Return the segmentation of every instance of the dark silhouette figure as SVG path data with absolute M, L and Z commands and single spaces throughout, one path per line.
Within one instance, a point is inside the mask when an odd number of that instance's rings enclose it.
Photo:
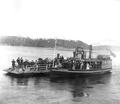
M 13 58 L 12 63 L 12 67 L 14 70 L 15 66 L 15 60 Z
M 23 61 L 22 56 L 20 60 L 21 68 L 23 65 Z
M 20 58 L 18 57 L 16 61 L 17 61 L 18 67 L 20 67 Z

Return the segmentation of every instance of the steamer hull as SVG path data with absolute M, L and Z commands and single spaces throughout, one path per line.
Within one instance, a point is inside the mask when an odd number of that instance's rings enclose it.
M 99 75 L 107 73 L 110 73 L 112 69 L 113 68 L 109 68 L 107 69 L 96 70 L 82 71 L 76 71 L 70 70 L 72 71 L 65 69 L 60 69 L 56 70 L 58 69 L 53 69 L 51 72 L 52 75 L 75 75 L 84 76 L 95 75 Z

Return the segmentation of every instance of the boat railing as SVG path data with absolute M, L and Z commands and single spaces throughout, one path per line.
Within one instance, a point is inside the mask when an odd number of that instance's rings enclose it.
M 48 69 L 48 65 L 46 64 L 38 64 L 36 65 L 27 65 L 26 68 L 34 69 L 43 70 L 47 70 Z

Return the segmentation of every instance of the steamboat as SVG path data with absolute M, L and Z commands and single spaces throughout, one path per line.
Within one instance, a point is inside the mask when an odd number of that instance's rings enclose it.
M 73 53 L 73 57 L 67 59 L 63 61 L 61 61 L 61 58 L 60 58 L 58 53 L 56 60 L 58 61 L 55 61 L 55 68 L 54 66 L 51 70 L 51 73 L 54 75 L 62 75 L 60 74 L 67 75 L 82 75 L 80 76 L 85 75 L 94 75 L 103 74 L 111 72 L 112 68 L 112 58 L 111 60 L 110 55 L 97 55 L 97 57 L 96 58 L 92 58 L 92 45 L 90 45 L 89 48 L 88 52 L 89 54 L 87 58 L 86 56 L 86 52 L 83 48 L 77 47 Z
M 92 45 L 90 45 L 89 48 L 89 50 L 87 51 L 80 47 L 77 47 L 73 53 L 73 57 L 66 58 L 66 59 L 62 56 L 59 55 L 61 54 L 57 54 L 57 55 L 54 59 L 49 61 L 50 60 L 44 60 L 40 58 L 36 62 L 32 62 L 31 64 L 27 61 L 22 62 L 18 62 L 18 65 L 14 65 L 14 61 L 13 60 L 12 67 L 6 70 L 3 70 L 7 72 L 7 74 L 17 76 L 32 76 L 49 75 L 49 74 L 53 76 L 56 75 L 89 75 L 93 75 L 104 74 L 110 72 L 111 72 L 112 68 L 112 58 L 111 60 L 110 55 L 97 55 L 97 57 L 95 58 L 92 57 Z M 88 54 L 88 55 L 85 54 L 89 53 Z

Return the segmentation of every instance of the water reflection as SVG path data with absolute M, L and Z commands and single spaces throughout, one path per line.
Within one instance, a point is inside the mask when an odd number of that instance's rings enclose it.
M 6 75 L 4 76 L 9 77 L 7 78 L 11 80 L 10 81 L 11 85 L 24 86 L 30 86 L 31 85 L 36 87 L 40 85 L 42 83 L 49 83 L 49 77 L 47 76 L 37 77 L 39 76 L 35 77 L 18 77 Z
M 27 78 L 17 78 L 16 81 L 18 85 L 27 86 L 28 84 L 29 79 Z
M 54 88 L 59 90 L 59 87 L 59 86 L 62 87 L 62 88 L 60 88 L 61 90 L 63 88 L 63 90 L 66 89 L 68 89 L 72 94 L 74 98 L 77 97 L 88 97 L 90 94 L 90 90 L 94 88 L 95 85 L 99 84 L 103 84 L 107 86 L 108 85 L 109 85 L 111 77 L 111 73 L 107 73 L 109 74 L 95 76 L 87 77 L 83 77 L 67 78 L 54 78 L 50 80 L 52 82 L 50 83 L 58 84 L 53 86 Z M 59 83 L 61 83 L 61 85 L 58 86 Z
M 87 77 L 73 77 L 75 78 L 71 77 L 67 78 L 63 77 L 51 78 L 49 76 L 45 77 L 31 77 L 19 78 L 18 76 L 18 78 L 10 76 L 6 76 L 10 78 L 11 82 L 11 84 L 15 83 L 19 86 L 20 85 L 28 86 L 29 81 L 30 81 L 34 82 L 32 84 L 35 86 L 39 85 L 41 82 L 42 81 L 47 82 L 45 83 L 50 83 L 51 85 L 54 84 L 68 85 L 70 88 L 75 89 L 81 90 L 82 88 L 82 90 L 86 88 L 93 88 L 93 85 L 100 84 L 108 84 L 110 81 L 111 77 L 111 73 L 106 74 L 102 75 Z M 56 87 L 58 86 L 53 86 Z
M 10 82 L 13 87 L 14 85 L 21 86 L 28 86 L 29 78 L 18 78 L 10 76 L 7 77 L 10 79 Z
M 95 76 L 87 77 L 66 77 L 68 78 L 63 77 L 55 78 L 51 78 L 47 76 L 43 77 L 44 76 L 38 77 L 31 77 L 21 78 L 17 78 L 10 76 L 4 76 L 8 78 L 11 86 L 13 86 L 14 87 L 9 87 L 9 94 L 14 91 L 14 93 L 18 92 L 20 93 L 15 96 L 18 96 L 17 100 L 21 99 L 25 96 L 21 96 L 24 94 L 28 99 L 32 99 L 31 104 L 34 104 L 33 100 L 34 101 L 34 99 L 37 103 L 42 101 L 46 103 L 44 104 L 47 104 L 47 101 L 51 102 L 49 104 L 53 103 L 64 104 L 68 104 L 72 102 L 84 102 L 83 100 L 84 98 L 91 99 L 91 96 L 98 97 L 100 96 L 102 99 L 102 96 L 98 94 L 100 94 L 104 92 L 107 93 L 106 87 L 107 88 L 109 92 L 111 84 L 111 73 L 108 74 Z M 12 95 L 9 96 L 13 96 L 12 100 L 14 101 L 14 96 Z M 32 96 L 34 96 L 34 98 L 29 97 L 29 95 Z M 7 93 L 3 94 L 6 95 L 6 94 Z

